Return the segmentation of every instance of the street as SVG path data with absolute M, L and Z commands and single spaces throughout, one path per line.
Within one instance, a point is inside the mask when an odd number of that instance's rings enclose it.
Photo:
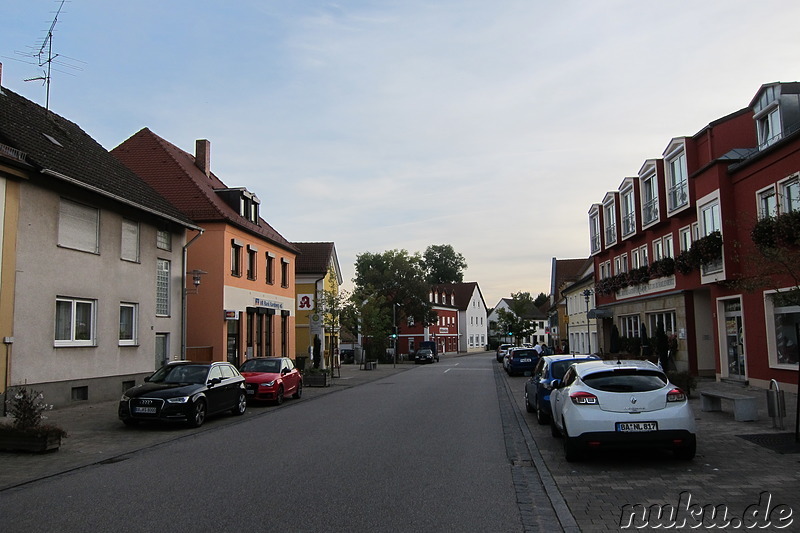
M 526 377 L 508 377 L 490 352 L 466 356 L 446 356 L 438 363 L 420 366 L 400 365 L 381 376 L 349 367 L 333 388 L 309 390 L 301 400 L 290 400 L 280 407 L 251 406 L 243 418 L 225 416 L 209 420 L 201 430 L 123 427 L 110 412 L 92 418 L 100 429 L 94 438 L 106 454 L 79 467 L 69 462 L 54 476 L 55 464 L 16 484 L 7 476 L 5 490 L 0 490 L 0 521 L 3 531 L 149 531 L 167 526 L 170 531 L 290 530 L 303 531 L 619 531 L 621 527 L 635 528 L 634 511 L 685 507 L 694 510 L 716 530 L 746 529 L 742 519 L 750 516 L 762 529 L 790 531 L 798 516 L 780 514 L 800 510 L 798 453 L 782 454 L 743 439 L 738 435 L 769 432 L 769 421 L 736 423 L 729 412 L 701 412 L 697 392 L 691 400 L 698 426 L 698 456 L 691 462 L 677 460 L 669 453 L 647 451 L 603 454 L 575 463 L 566 463 L 560 441 L 525 410 L 522 392 Z M 0 479 L 22 464 L 35 469 L 34 461 L 72 460 L 62 451 L 42 456 L 0 455 Z M 662 529 L 680 529 L 665 522 Z M 725 386 L 710 381 L 706 387 Z

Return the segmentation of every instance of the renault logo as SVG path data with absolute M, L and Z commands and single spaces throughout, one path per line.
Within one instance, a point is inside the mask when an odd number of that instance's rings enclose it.
M 634 404 L 634 406 L 637 402 L 637 400 L 635 396 L 631 396 L 630 400 L 631 404 Z

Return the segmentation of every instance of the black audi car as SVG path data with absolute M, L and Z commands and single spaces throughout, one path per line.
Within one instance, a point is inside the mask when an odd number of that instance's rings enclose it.
M 247 402 L 245 379 L 232 364 L 225 362 L 202 363 L 187 361 L 169 362 L 146 379 L 144 383 L 129 389 L 121 396 L 118 412 L 119 418 L 127 425 L 135 425 L 141 421 L 172 421 L 185 422 L 192 427 L 200 427 L 208 415 L 229 411 L 235 415 L 241 415 L 245 413 Z

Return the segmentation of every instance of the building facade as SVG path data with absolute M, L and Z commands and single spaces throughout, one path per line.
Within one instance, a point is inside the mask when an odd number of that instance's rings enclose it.
M 182 333 L 181 290 L 184 270 L 181 253 L 187 232 L 200 229 L 117 160 L 75 124 L 3 88 L 0 100 L 0 173 L 3 177 L 1 312 L 0 324 L 4 341 L 4 389 L 25 385 L 43 393 L 47 402 L 61 407 L 76 401 L 98 401 L 118 398 L 121 392 L 159 366 L 159 359 L 179 354 Z
M 458 330 L 460 334 L 458 351 L 464 353 L 485 351 L 488 344 L 488 318 L 486 305 L 477 282 L 452 283 L 454 291 L 455 301 L 458 312 Z
M 295 262 L 298 250 L 261 217 L 259 197 L 245 188 L 229 188 L 210 169 L 210 143 L 206 140 L 196 140 L 195 154 L 189 154 L 145 128 L 112 150 L 112 154 L 170 201 L 175 207 L 202 227 L 203 231 L 189 233 L 186 251 L 186 263 L 191 279 L 185 293 L 186 320 L 187 324 L 183 355 L 187 360 L 228 361 L 236 365 L 251 357 L 280 356 L 292 357 L 295 353 Z
M 591 208 L 589 215 L 590 245 L 595 264 L 595 281 L 598 307 L 609 312 L 601 321 L 601 344 L 608 351 L 614 328 L 621 337 L 652 337 L 656 329 L 663 328 L 672 343 L 670 366 L 699 375 L 767 387 L 773 378 L 785 389 L 797 390 L 797 329 L 800 307 L 787 303 L 782 296 L 797 285 L 788 271 L 775 270 L 753 250 L 752 230 L 759 221 L 800 212 L 800 83 L 775 83 L 762 86 L 748 106 L 711 123 L 693 136 L 671 138 L 660 158 L 645 161 L 636 177 L 624 179 L 620 187 Z

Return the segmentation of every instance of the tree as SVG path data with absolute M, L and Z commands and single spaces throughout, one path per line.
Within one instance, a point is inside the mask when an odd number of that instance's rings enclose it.
M 328 277 L 331 281 L 331 286 L 323 291 L 321 297 L 321 307 L 324 329 L 328 334 L 328 338 L 331 344 L 325 355 L 326 361 L 326 368 L 333 368 L 333 363 L 331 356 L 334 347 L 338 345 L 338 334 L 340 327 L 340 321 L 344 310 L 350 299 L 350 294 L 346 291 L 340 290 L 336 282 L 337 279 L 335 269 L 331 266 L 328 273 Z
M 392 317 L 393 307 L 396 303 L 398 324 L 402 318 L 412 317 L 415 322 L 427 325 L 436 323 L 437 317 L 429 300 L 430 286 L 426 279 L 424 262 L 418 253 L 411 255 L 408 251 L 395 249 L 380 253 L 365 253 L 358 255 L 355 264 L 356 274 L 353 280 L 355 286 L 353 296 L 356 303 L 365 302 L 376 295 L 381 295 L 384 299 L 380 305 L 384 307 L 389 317 Z
M 516 342 L 523 338 L 533 335 L 536 331 L 536 326 L 534 320 L 534 313 L 536 308 L 534 300 L 528 292 L 511 293 L 511 299 L 508 310 L 502 308 L 497 310 L 499 328 L 505 334 L 510 334 Z
M 548 296 L 545 293 L 541 292 L 539 294 L 534 301 L 534 305 L 538 308 L 539 308 L 543 305 L 549 300 Z
M 428 246 L 424 253 L 424 262 L 428 284 L 459 283 L 463 281 L 463 272 L 467 266 L 465 259 L 461 254 L 456 252 L 452 246 L 448 244 L 432 245 Z

